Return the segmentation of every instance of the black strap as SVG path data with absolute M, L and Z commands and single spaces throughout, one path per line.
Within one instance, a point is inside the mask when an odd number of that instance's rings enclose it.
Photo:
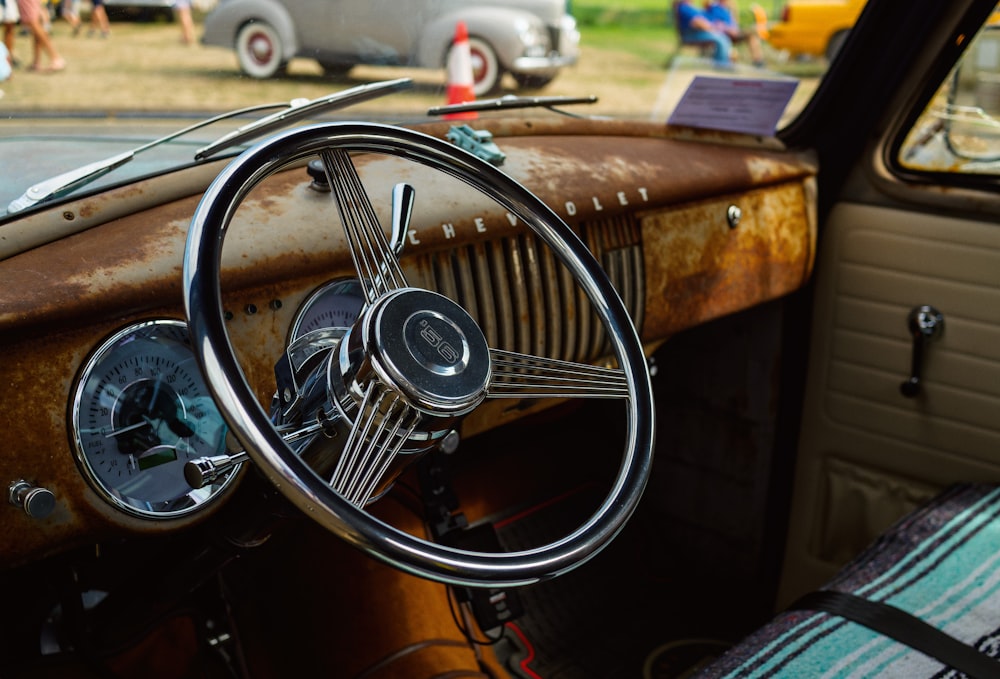
M 1000 678 L 1000 662 L 897 607 L 881 602 L 872 601 L 852 594 L 837 591 L 821 590 L 807 594 L 791 605 L 790 609 L 820 611 L 836 615 L 865 626 L 927 655 L 975 679 Z

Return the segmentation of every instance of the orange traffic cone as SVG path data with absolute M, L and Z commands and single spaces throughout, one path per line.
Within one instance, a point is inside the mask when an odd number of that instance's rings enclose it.
M 473 74 L 467 27 L 463 21 L 459 21 L 456 25 L 454 44 L 449 52 L 447 67 L 447 104 L 457 104 L 475 101 L 475 96 L 473 88 Z M 450 113 L 443 117 L 451 119 L 472 119 L 477 118 L 477 112 Z

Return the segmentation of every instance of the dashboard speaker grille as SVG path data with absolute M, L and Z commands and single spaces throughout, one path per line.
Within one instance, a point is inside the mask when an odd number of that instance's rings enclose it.
M 481 242 L 429 255 L 424 263 L 432 278 L 430 287 L 462 305 L 483 329 L 490 346 L 516 352 L 575 361 L 591 361 L 607 353 L 605 333 L 583 292 L 576 286 L 569 272 L 536 235 L 529 232 L 507 239 Z M 641 329 L 644 315 L 645 285 L 642 246 L 638 221 L 631 214 L 613 218 L 577 223 L 574 229 L 605 270 L 637 327 Z

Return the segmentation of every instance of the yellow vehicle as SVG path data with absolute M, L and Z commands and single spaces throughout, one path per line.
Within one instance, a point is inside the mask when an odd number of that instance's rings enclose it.
M 776 49 L 785 50 L 795 55 L 809 55 L 831 59 L 839 50 L 858 17 L 867 0 L 791 0 L 783 9 L 780 22 L 771 25 L 769 43 Z

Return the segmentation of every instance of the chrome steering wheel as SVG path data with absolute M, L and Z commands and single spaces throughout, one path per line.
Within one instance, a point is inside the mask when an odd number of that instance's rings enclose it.
M 651 386 L 640 339 L 622 302 L 586 246 L 558 216 L 527 189 L 499 169 L 450 143 L 407 129 L 368 123 L 326 123 L 291 130 L 257 144 L 230 163 L 205 192 L 192 220 L 185 251 L 183 276 L 186 312 L 195 351 L 207 383 L 232 432 L 246 448 L 247 455 L 294 505 L 345 541 L 405 571 L 445 583 L 492 587 L 528 584 L 566 572 L 595 555 L 617 535 L 636 507 L 650 474 L 653 446 L 653 410 Z M 220 279 L 222 244 L 233 213 L 255 186 L 289 164 L 319 156 L 331 185 L 332 202 L 339 213 L 366 301 L 363 310 L 326 367 L 335 405 L 349 430 L 343 458 L 376 456 L 388 461 L 414 441 L 424 450 L 487 398 L 520 398 L 549 395 L 623 400 L 626 423 L 621 463 L 607 495 L 593 515 L 571 533 L 550 544 L 519 552 L 489 553 L 461 550 L 423 540 L 381 522 L 363 509 L 371 493 L 357 495 L 351 488 L 369 484 L 369 472 L 355 472 L 349 483 L 319 476 L 279 434 L 245 378 L 225 329 Z M 409 286 L 355 170 L 351 153 L 375 153 L 401 157 L 458 178 L 495 201 L 528 226 L 551 248 L 586 294 L 605 328 L 618 368 L 606 368 L 514 353 L 490 347 L 474 319 L 456 303 L 437 293 Z

